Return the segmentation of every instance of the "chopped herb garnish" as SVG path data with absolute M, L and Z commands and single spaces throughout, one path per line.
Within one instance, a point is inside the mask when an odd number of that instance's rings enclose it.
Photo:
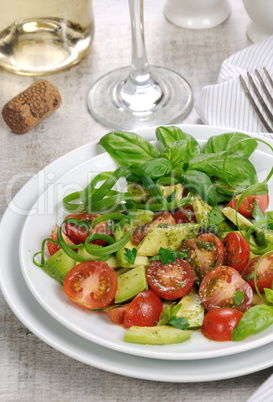
M 238 306 L 244 301 L 245 297 L 245 293 L 242 291 L 241 290 L 237 290 L 235 295 L 233 299 L 234 301 L 235 306 Z
M 137 253 L 137 250 L 138 249 L 134 248 L 131 250 L 127 248 L 125 248 L 125 258 L 129 263 L 133 265 L 135 261 Z
M 161 261 L 163 265 L 165 265 L 171 262 L 176 262 L 174 261 L 178 258 L 184 259 L 188 256 L 187 255 L 185 252 L 175 251 L 173 250 L 169 247 L 165 249 L 161 247 L 159 250 L 159 254 L 156 255 L 149 260 L 152 261 L 156 261 L 160 260 Z

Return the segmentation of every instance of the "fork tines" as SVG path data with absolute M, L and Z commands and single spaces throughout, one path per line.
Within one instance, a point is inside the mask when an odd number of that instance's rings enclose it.
M 273 129 L 268 123 L 265 119 L 262 113 L 258 107 L 248 87 L 247 86 L 245 81 L 241 75 L 239 77 L 243 88 L 250 102 L 261 122 L 267 131 L 272 133 Z M 270 111 L 254 81 L 249 72 L 248 71 L 247 75 L 250 85 L 256 95 L 259 102 L 264 112 L 267 116 L 270 122 L 273 126 L 273 115 L 271 111 Z M 258 79 L 266 97 L 271 106 L 273 107 L 273 99 L 266 85 L 259 72 L 255 69 L 255 73 Z M 264 72 L 272 89 L 273 87 L 273 82 L 266 68 L 263 67 Z

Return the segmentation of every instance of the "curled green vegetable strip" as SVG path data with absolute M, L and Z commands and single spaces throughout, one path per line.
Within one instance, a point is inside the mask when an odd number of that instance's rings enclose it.
M 167 208 L 167 201 L 163 194 L 162 193 L 158 185 L 155 183 L 153 181 L 146 173 L 141 167 L 137 166 L 131 165 L 129 169 L 135 174 L 137 175 L 142 182 L 144 186 L 145 187 L 150 191 L 158 203 L 162 205 L 162 209 L 166 210 Z

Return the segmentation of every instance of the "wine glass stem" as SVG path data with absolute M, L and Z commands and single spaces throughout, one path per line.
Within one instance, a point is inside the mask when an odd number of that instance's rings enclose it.
M 129 0 L 129 4 L 131 23 L 132 47 L 132 61 L 130 74 L 131 78 L 135 80 L 140 83 L 146 80 L 150 74 L 150 70 L 146 52 L 144 35 L 143 12 L 143 0 Z
M 150 112 L 160 102 L 163 97 L 163 92 L 160 87 L 160 85 L 151 77 L 149 65 L 146 52 L 144 35 L 143 14 L 143 0 L 129 0 L 129 5 L 131 22 L 132 44 L 132 61 L 129 75 L 127 79 L 119 84 L 117 88 L 117 98 L 119 103 L 134 112 Z

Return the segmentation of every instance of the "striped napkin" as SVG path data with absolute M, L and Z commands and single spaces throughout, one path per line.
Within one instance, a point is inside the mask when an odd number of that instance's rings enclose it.
M 257 69 L 266 83 L 271 88 L 263 71 L 263 67 L 266 67 L 270 75 L 273 77 L 273 35 L 265 40 L 252 45 L 236 53 L 228 58 L 222 63 L 217 84 L 205 86 L 202 90 L 200 97 L 195 105 L 196 110 L 204 124 L 220 126 L 262 134 L 267 137 L 272 138 L 273 134 L 268 134 L 260 122 L 243 90 L 239 78 L 240 73 L 248 84 L 247 71 L 250 72 L 258 88 L 260 88 L 259 82 L 255 74 L 255 69 Z M 266 102 L 273 113 L 272 107 Z
M 273 400 L 273 375 L 271 375 L 254 393 L 247 401 L 248 402 L 272 402 Z

